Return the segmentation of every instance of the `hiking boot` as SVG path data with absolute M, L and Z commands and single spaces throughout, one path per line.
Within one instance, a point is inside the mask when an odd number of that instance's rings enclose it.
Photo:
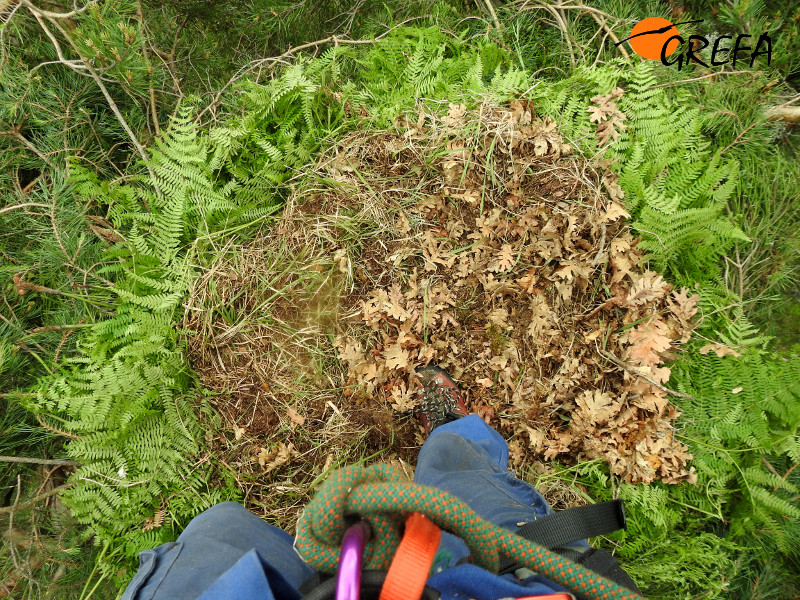
M 426 436 L 438 426 L 458 419 L 468 414 L 464 400 L 457 385 L 449 374 L 443 369 L 433 364 L 426 367 L 420 367 L 415 371 L 419 374 L 423 388 L 420 393 L 421 400 L 414 414 L 424 428 Z

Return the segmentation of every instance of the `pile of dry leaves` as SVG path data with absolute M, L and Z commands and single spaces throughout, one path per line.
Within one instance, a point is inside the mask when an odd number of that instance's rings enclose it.
M 552 122 L 539 120 L 531 106 L 516 101 L 505 107 L 483 105 L 473 112 L 452 104 L 446 117 L 422 113 L 397 121 L 397 132 L 352 134 L 319 163 L 313 185 L 295 193 L 270 233 L 243 249 L 258 278 L 272 277 L 268 291 L 256 296 L 239 259 L 216 269 L 199 285 L 233 286 L 273 320 L 259 329 L 235 320 L 198 328 L 195 312 L 204 310 L 202 301 L 188 311 L 187 326 L 204 332 L 193 344 L 193 361 L 209 386 L 237 397 L 250 394 L 247 410 L 272 412 L 275 417 L 262 423 L 259 433 L 294 420 L 287 411 L 319 423 L 339 413 L 374 415 L 374 420 L 359 420 L 384 432 L 383 442 L 409 448 L 409 435 L 389 436 L 417 402 L 416 367 L 432 361 L 448 369 L 461 385 L 470 409 L 498 428 L 509 442 L 516 467 L 535 460 L 603 459 L 625 481 L 694 481 L 688 450 L 674 436 L 676 409 L 668 402 L 669 361 L 690 334 L 698 296 L 673 289 L 659 274 L 642 268 L 642 255 L 626 224 L 621 190 L 610 170 L 574 155 Z M 285 448 L 301 453 L 302 440 L 276 439 L 265 457 L 263 443 L 250 445 L 251 460 L 272 460 Z M 308 318 L 319 305 L 322 297 L 326 316 Z M 289 270 L 275 256 L 293 263 Z

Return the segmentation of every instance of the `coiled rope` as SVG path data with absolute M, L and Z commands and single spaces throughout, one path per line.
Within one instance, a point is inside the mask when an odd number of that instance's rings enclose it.
M 296 549 L 310 566 L 323 573 L 335 574 L 343 535 L 351 521 L 346 518 L 356 515 L 370 523 L 374 532 L 364 554 L 364 568 L 384 570 L 388 569 L 401 538 L 401 532 L 405 517 L 414 512 L 423 514 L 441 528 L 460 537 L 468 546 L 475 564 L 496 574 L 501 556 L 507 557 L 568 589 L 581 598 L 593 600 L 634 600 L 642 597 L 628 589 L 521 537 L 482 519 L 465 503 L 446 492 L 407 481 L 397 467 L 385 463 L 367 467 L 349 466 L 334 472 L 307 506 L 297 525 Z

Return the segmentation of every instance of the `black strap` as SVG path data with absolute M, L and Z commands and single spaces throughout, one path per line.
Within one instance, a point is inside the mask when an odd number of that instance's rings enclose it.
M 604 535 L 622 529 L 626 529 L 626 520 L 623 500 L 614 500 L 601 503 L 559 511 L 531 522 L 517 530 L 517 534 L 545 548 L 553 550 L 575 541 L 599 535 Z M 517 562 L 501 557 L 500 574 L 516 571 Z
M 605 550 L 598 548 L 592 548 L 585 553 L 578 562 L 587 568 L 639 594 L 640 591 L 633 579 L 625 572 L 619 564 L 618 560 Z
M 525 525 L 518 530 L 517 534 L 542 546 L 549 549 L 568 544 L 574 541 L 606 534 L 626 528 L 626 521 L 623 500 L 614 500 L 606 502 L 560 511 L 534 521 Z

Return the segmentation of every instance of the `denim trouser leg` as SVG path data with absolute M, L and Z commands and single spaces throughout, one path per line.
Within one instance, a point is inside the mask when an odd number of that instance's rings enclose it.
M 140 553 L 139 568 L 121 600 L 194 600 L 201 597 L 229 598 L 224 592 L 237 593 L 240 598 L 246 598 L 251 590 L 260 599 L 270 598 L 270 590 L 280 600 L 290 600 L 300 597 L 296 590 L 314 572 L 293 549 L 294 539 L 286 532 L 267 523 L 236 502 L 222 502 L 203 512 L 191 521 L 176 541 Z M 247 571 L 248 576 L 256 573 L 254 577 L 242 577 L 234 566 Z M 212 585 L 225 589 L 215 595 Z M 226 574 L 234 580 L 226 582 Z
M 447 491 L 464 501 L 483 518 L 504 528 L 516 530 L 520 525 L 552 512 L 545 500 L 532 485 L 516 478 L 513 473 L 508 471 L 508 446 L 501 436 L 477 415 L 470 415 L 463 418 L 436 428 L 427 439 L 420 452 L 414 478 L 416 482 Z

